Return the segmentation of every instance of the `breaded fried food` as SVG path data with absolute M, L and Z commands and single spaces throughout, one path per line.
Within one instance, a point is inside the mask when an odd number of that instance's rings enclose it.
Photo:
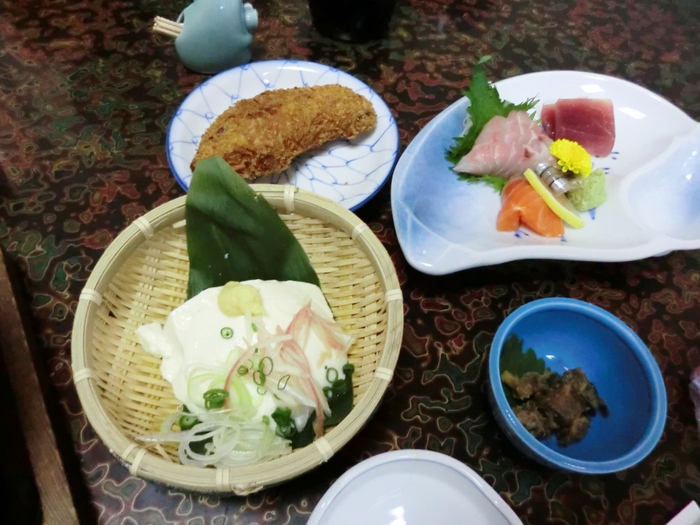
M 320 86 L 273 90 L 266 91 L 252 98 L 239 101 L 219 116 L 205 132 L 192 163 L 192 169 L 199 160 L 219 155 L 244 178 L 250 180 L 267 175 L 279 173 L 288 168 L 294 158 L 305 152 L 319 147 L 329 141 L 341 138 L 352 138 L 375 127 L 377 119 L 373 106 L 366 98 L 343 86 L 334 84 Z

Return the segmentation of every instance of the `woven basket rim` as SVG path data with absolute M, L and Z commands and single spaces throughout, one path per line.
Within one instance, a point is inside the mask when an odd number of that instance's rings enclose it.
M 386 250 L 368 226 L 352 212 L 325 197 L 288 185 L 257 184 L 252 188 L 264 197 L 280 213 L 295 213 L 303 216 L 323 219 L 352 237 L 374 266 L 385 292 L 387 324 L 384 346 L 380 351 L 375 374 L 366 392 L 360 397 L 348 416 L 329 432 L 308 446 L 276 459 L 251 466 L 221 469 L 186 466 L 163 459 L 129 439 L 109 416 L 102 402 L 101 391 L 90 368 L 92 323 L 101 296 L 113 276 L 139 245 L 152 237 L 155 232 L 184 220 L 185 195 L 152 210 L 132 223 L 117 236 L 98 261 L 81 294 L 73 325 L 72 342 L 72 366 L 76 388 L 87 419 L 108 449 L 129 467 L 131 474 L 180 488 L 202 492 L 247 494 L 296 477 L 326 461 L 352 438 L 365 424 L 377 408 L 393 374 L 400 350 L 403 330 L 403 303 L 396 271 Z

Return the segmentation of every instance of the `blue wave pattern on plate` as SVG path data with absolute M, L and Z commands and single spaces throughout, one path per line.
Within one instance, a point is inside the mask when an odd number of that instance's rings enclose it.
M 212 78 L 194 90 L 185 100 L 175 114 L 171 122 L 167 139 L 168 160 L 175 177 L 181 186 L 187 191 L 192 175 L 190 165 L 204 132 L 221 113 L 240 100 L 252 97 L 267 90 L 333 84 L 343 85 L 370 100 L 377 114 L 377 125 L 374 130 L 353 139 L 332 141 L 317 149 L 300 155 L 285 172 L 257 179 L 255 183 L 291 184 L 322 195 L 352 210 L 357 209 L 379 191 L 390 175 L 397 157 L 399 142 L 396 123 L 389 109 L 378 94 L 361 81 L 340 70 L 311 62 L 284 60 L 252 63 L 226 71 Z

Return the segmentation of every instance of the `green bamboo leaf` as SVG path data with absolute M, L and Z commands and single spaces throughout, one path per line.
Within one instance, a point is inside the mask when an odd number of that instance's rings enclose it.
M 259 195 L 219 156 L 197 162 L 186 200 L 187 241 L 190 266 L 188 289 L 188 299 L 208 288 L 222 286 L 230 281 L 243 281 L 252 279 L 301 281 L 319 285 L 318 277 L 302 247 L 294 236 L 265 198 Z

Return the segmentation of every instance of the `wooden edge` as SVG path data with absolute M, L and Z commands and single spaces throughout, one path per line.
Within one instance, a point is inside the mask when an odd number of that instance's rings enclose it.
M 58 420 L 59 407 L 50 405 L 48 400 L 56 398 L 46 377 L 44 367 L 36 351 L 29 326 L 28 315 L 22 300 L 18 280 L 8 263 L 5 254 L 0 250 L 0 345 L 17 406 L 20 421 L 41 503 L 44 524 L 54 524 L 69 525 L 92 522 L 94 517 L 89 518 L 88 497 L 66 428 L 62 428 Z

